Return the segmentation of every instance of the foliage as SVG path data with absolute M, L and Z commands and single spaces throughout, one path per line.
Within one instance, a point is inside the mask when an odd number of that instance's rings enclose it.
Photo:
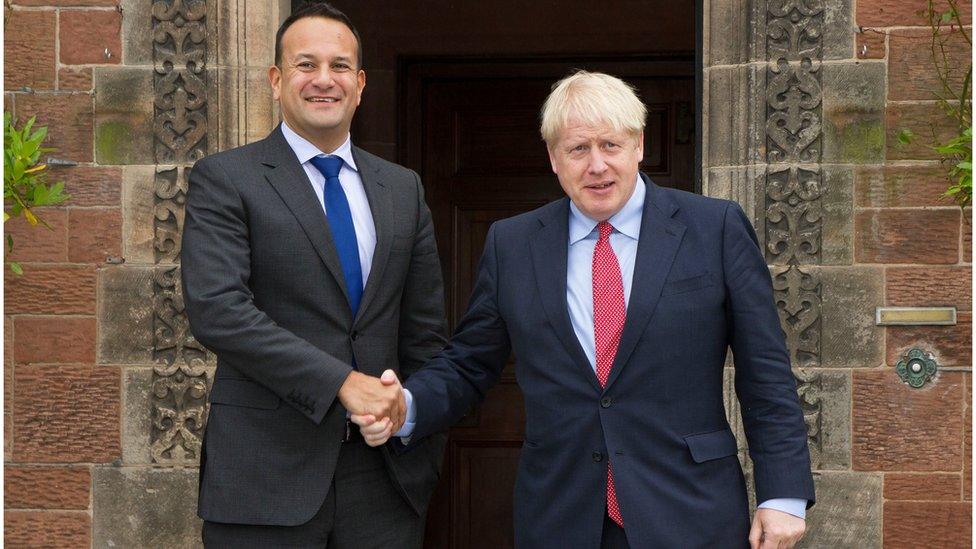
M 55 149 L 41 147 L 47 135 L 47 127 L 34 128 L 35 117 L 31 117 L 21 128 L 16 127 L 9 112 L 4 112 L 4 221 L 22 215 L 33 227 L 39 224 L 50 230 L 50 226 L 33 210 L 37 207 L 58 205 L 69 198 L 63 191 L 64 187 L 63 181 L 49 185 L 45 182 L 47 165 L 40 162 L 40 156 Z M 5 262 L 13 248 L 12 236 L 8 234 L 6 238 Z M 6 261 L 15 274 L 22 274 L 22 268 L 18 263 Z
M 956 133 L 950 140 L 931 147 L 940 154 L 943 165 L 947 165 L 950 185 L 943 196 L 951 198 L 964 207 L 972 202 L 972 120 L 971 101 L 972 63 L 967 67 L 961 84 L 955 84 L 961 67 L 953 67 L 949 59 L 950 36 L 957 35 L 962 37 L 968 45 L 967 53 L 971 52 L 971 39 L 964 26 L 958 6 L 958 0 L 946 0 L 949 10 L 941 12 L 936 9 L 935 0 L 929 0 L 923 14 L 926 18 L 932 33 L 931 44 L 933 63 L 938 73 L 941 89 L 935 91 L 940 107 L 955 123 Z M 899 141 L 903 140 L 900 133 Z

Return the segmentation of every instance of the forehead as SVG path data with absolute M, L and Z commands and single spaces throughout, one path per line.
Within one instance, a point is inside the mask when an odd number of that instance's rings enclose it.
M 283 34 L 281 43 L 283 53 L 288 56 L 302 55 L 343 56 L 351 58 L 355 58 L 357 47 L 356 40 L 350 29 L 342 22 L 321 17 L 306 17 L 294 22 Z
M 632 137 L 630 133 L 625 130 L 614 130 L 610 122 L 606 120 L 594 122 L 585 121 L 575 118 L 570 118 L 562 128 L 556 132 L 560 141 L 573 140 L 618 140 Z

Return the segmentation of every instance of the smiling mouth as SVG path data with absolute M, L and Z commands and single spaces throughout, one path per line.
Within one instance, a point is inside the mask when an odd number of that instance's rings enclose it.
M 339 99 L 333 98 L 328 98 L 311 97 L 305 99 L 309 102 L 322 103 L 337 103 Z
M 598 190 L 602 190 L 608 188 L 614 184 L 614 181 L 604 183 L 591 185 L 587 185 L 586 188 L 591 189 Z

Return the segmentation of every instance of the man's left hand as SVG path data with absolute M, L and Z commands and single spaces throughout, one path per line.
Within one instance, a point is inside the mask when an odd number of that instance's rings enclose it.
M 772 509 L 762 508 L 756 512 L 749 535 L 750 549 L 792 549 L 805 533 L 805 520 L 787 513 Z

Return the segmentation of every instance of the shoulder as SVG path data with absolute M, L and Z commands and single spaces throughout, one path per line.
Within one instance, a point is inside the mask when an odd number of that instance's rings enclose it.
M 561 221 L 565 223 L 568 219 L 568 198 L 564 197 L 533 210 L 497 221 L 493 225 L 493 231 L 503 237 L 526 236 L 549 224 Z
M 194 171 L 204 170 L 218 174 L 235 175 L 240 172 L 249 173 L 254 173 L 254 167 L 265 155 L 267 138 L 259 141 L 208 155 L 196 161 L 193 166 Z
M 353 151 L 358 170 L 370 170 L 375 172 L 382 178 L 385 183 L 389 183 L 405 185 L 416 187 L 420 180 L 419 175 L 413 170 L 384 159 L 361 148 L 354 146 Z

